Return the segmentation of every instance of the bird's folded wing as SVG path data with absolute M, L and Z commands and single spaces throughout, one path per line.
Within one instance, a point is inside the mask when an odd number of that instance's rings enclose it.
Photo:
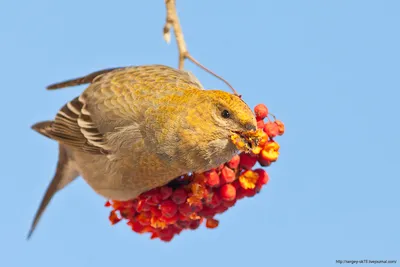
M 83 151 L 95 154 L 107 154 L 110 152 L 103 135 L 97 129 L 85 107 L 84 103 L 78 97 L 63 106 L 61 110 L 58 112 L 54 121 L 43 122 L 35 124 L 32 128 L 42 134 L 61 143 Z

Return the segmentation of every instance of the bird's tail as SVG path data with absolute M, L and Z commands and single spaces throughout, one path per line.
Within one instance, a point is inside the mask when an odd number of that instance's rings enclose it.
M 55 193 L 62 189 L 74 180 L 79 174 L 69 156 L 68 149 L 63 145 L 59 144 L 59 155 L 58 162 L 55 174 L 47 189 L 37 210 L 27 237 L 28 240 L 33 233 L 41 217 L 47 206 L 50 202 Z M 48 121 L 35 124 L 32 128 L 42 134 L 46 135 L 44 129 L 44 128 L 49 127 L 52 122 Z

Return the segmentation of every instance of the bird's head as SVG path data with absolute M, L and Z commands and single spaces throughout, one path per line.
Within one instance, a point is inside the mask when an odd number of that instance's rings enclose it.
M 208 140 L 212 146 L 218 144 L 223 147 L 245 151 L 249 151 L 258 145 L 257 134 L 256 134 L 257 125 L 255 116 L 249 107 L 239 96 L 219 90 L 206 90 L 202 92 L 203 96 L 199 98 L 196 109 L 196 116 L 191 115 L 190 117 L 196 121 L 196 128 L 198 128 L 200 132 L 207 133 Z

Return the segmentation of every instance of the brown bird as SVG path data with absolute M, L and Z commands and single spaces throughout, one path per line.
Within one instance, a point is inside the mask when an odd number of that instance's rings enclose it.
M 132 199 L 146 191 L 166 184 L 181 175 L 191 172 L 201 172 L 215 167 L 229 160 L 239 151 L 231 139 L 232 135 L 239 136 L 248 145 L 241 149 L 248 150 L 252 148 L 248 133 L 256 129 L 256 119 L 250 108 L 240 97 L 220 90 L 204 90 L 199 81 L 190 73 L 161 65 L 151 65 L 110 69 L 93 73 L 83 77 L 52 85 L 47 89 L 54 89 L 87 83 L 91 83 L 80 96 L 64 105 L 53 120 L 38 123 L 32 126 L 33 129 L 59 143 L 59 158 L 56 173 L 45 194 L 34 218 L 28 237 L 31 236 L 41 216 L 55 193 L 73 181 L 76 177 L 81 176 L 92 189 L 105 198 L 122 201 Z

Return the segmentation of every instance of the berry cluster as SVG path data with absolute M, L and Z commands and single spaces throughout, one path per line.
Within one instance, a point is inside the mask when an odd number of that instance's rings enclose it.
M 158 238 L 167 242 L 182 231 L 189 229 L 197 229 L 205 219 L 207 228 L 216 228 L 220 222 L 213 217 L 228 210 L 240 199 L 255 196 L 269 180 L 267 172 L 262 168 L 252 169 L 257 162 L 262 166 L 267 166 L 276 161 L 279 155 L 279 146 L 273 138 L 284 133 L 284 124 L 278 120 L 271 121 L 268 117 L 269 113 L 266 105 L 260 104 L 254 108 L 258 127 L 257 136 L 259 140 L 257 147 L 252 149 L 250 153 L 242 153 L 233 157 L 230 161 L 214 169 L 201 173 L 188 174 L 177 178 L 167 185 L 145 192 L 135 199 L 130 201 L 108 201 L 105 206 L 112 207 L 109 219 L 113 225 L 124 219 L 134 232 L 141 233 L 151 233 L 151 239 Z

